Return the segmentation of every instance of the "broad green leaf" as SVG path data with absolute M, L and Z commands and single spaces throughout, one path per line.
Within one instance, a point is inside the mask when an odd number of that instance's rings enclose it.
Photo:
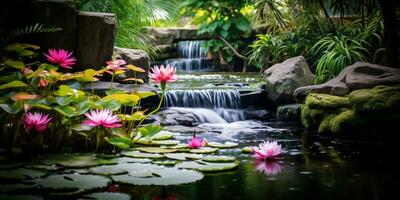
M 170 153 L 175 152 L 180 150 L 178 149 L 171 149 L 156 147 L 140 147 L 135 149 L 138 150 L 142 152 L 151 153 Z
M 199 147 L 201 148 L 192 149 L 188 152 L 193 153 L 200 153 L 202 154 L 213 153 L 219 150 L 217 149 L 219 148 L 203 147 Z
M 68 117 L 72 117 L 76 116 L 76 112 L 75 114 L 76 109 L 74 107 L 68 106 L 57 106 L 53 108 L 55 110 L 61 114 Z
M 121 107 L 121 103 L 117 100 L 111 99 L 109 100 L 102 100 L 98 102 L 103 109 L 108 109 L 112 111 L 115 111 L 120 109 Z
M 0 85 L 0 90 L 11 88 L 21 87 L 25 87 L 29 86 L 25 83 L 21 81 L 12 81 L 12 82 Z
M 46 172 L 37 170 L 22 168 L 17 168 L 19 169 L 5 170 L 1 170 L 0 173 L 0 179 L 13 180 L 23 180 L 35 178 L 44 176 L 48 173 Z
M 232 162 L 236 160 L 236 158 L 232 156 L 224 156 L 208 155 L 210 156 L 206 156 L 202 158 L 203 161 L 212 162 Z
M 138 95 L 139 97 L 143 99 L 148 97 L 151 96 L 158 95 L 154 92 L 141 91 L 137 91 L 139 92 L 132 93 Z
M 140 97 L 138 95 L 132 94 L 110 94 L 112 95 L 108 95 L 102 98 L 104 100 L 115 100 L 120 102 L 121 104 L 126 105 L 132 106 L 137 105 L 138 101 L 139 103 Z
M 215 142 L 208 142 L 208 146 L 218 148 L 232 148 L 238 146 L 238 143 L 228 142 L 223 143 Z
M 121 120 L 128 121 L 139 121 L 143 119 L 144 118 L 144 114 L 143 111 L 137 111 L 131 115 L 127 114 L 120 114 L 119 116 Z
M 177 164 L 176 167 L 181 168 L 199 170 L 197 171 L 209 172 L 224 171 L 233 169 L 237 167 L 240 163 L 239 161 L 232 162 L 228 162 L 218 163 L 214 162 L 194 161 L 185 161 Z
M 75 89 L 68 87 L 70 86 L 64 85 L 60 85 L 58 90 L 55 93 L 55 95 L 60 96 L 71 96 L 78 97 L 85 96 L 85 93 L 82 91 Z
M 133 65 L 130 64 L 126 66 L 128 68 L 136 72 L 145 72 L 145 70 L 143 68 L 137 67 Z
M 103 175 L 112 175 L 127 174 L 129 173 L 133 175 L 133 174 L 137 174 L 143 171 L 146 171 L 154 169 L 159 169 L 163 167 L 161 167 L 153 164 L 145 163 L 120 163 L 116 165 L 105 165 L 93 167 L 89 169 L 89 172 L 94 174 Z
M 74 100 L 73 96 L 58 96 L 60 97 L 56 97 L 56 101 L 58 105 L 62 106 L 66 106 L 70 104 Z
M 150 124 L 151 125 L 147 125 L 138 129 L 141 135 L 145 137 L 150 138 L 156 134 L 163 130 L 164 127 L 156 125 Z
M 70 129 L 72 129 L 72 130 L 80 132 L 81 131 L 89 131 L 93 129 L 93 127 L 82 123 L 78 124 L 75 124 L 71 126 L 70 125 Z
M 189 159 L 193 160 L 194 159 L 200 159 L 204 156 L 202 154 L 198 154 L 184 153 L 168 153 L 164 154 L 164 156 L 170 159 L 181 160 L 181 161 Z
M 105 137 L 104 139 L 109 143 L 112 145 L 117 147 L 121 149 L 127 149 L 129 148 L 131 143 L 131 139 L 127 137 L 115 137 L 111 138 Z
M 22 61 L 12 60 L 7 60 L 6 59 L 5 64 L 16 69 L 22 69 L 26 66 L 25 65 Z
M 126 157 L 142 158 L 149 158 L 154 159 L 163 158 L 164 156 L 160 154 L 150 153 L 145 153 L 138 151 L 125 151 L 121 152 L 121 155 L 128 156 Z
M 107 164 L 117 164 L 116 160 L 110 159 L 105 159 L 94 156 L 96 155 L 90 154 L 86 154 L 84 153 L 80 154 L 76 153 L 78 154 L 56 154 L 48 155 L 39 160 L 38 161 L 43 164 L 48 165 L 53 165 L 55 164 L 60 165 L 66 168 L 84 168 L 97 166 Z

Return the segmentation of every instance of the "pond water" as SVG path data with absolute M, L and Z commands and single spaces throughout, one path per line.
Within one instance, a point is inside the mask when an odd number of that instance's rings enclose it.
M 393 174 L 394 168 L 380 143 L 374 142 L 343 140 L 327 137 L 323 137 L 307 132 L 298 123 L 276 122 L 272 119 L 262 121 L 245 118 L 228 118 L 216 111 L 226 108 L 222 105 L 212 108 L 197 108 L 189 103 L 186 108 L 178 107 L 170 108 L 185 112 L 196 112 L 212 120 L 199 120 L 200 124 L 196 127 L 166 126 L 165 132 L 174 134 L 174 139 L 186 143 L 192 136 L 192 132 L 197 132 L 197 137 L 205 138 L 210 142 L 233 142 L 239 145 L 232 148 L 222 148 L 215 154 L 233 156 L 241 162 L 235 169 L 219 172 L 204 172 L 204 178 L 196 182 L 178 185 L 160 186 L 141 186 L 110 182 L 108 186 L 75 195 L 51 195 L 52 191 L 34 188 L 27 188 L 27 190 L 9 190 L 10 185 L 18 184 L 22 181 L 15 181 L 1 180 L 2 176 L 7 178 L 7 171 L 15 168 L 0 165 L 0 199 L 18 199 L 14 194 L 35 195 L 30 197 L 24 196 L 19 199 L 97 199 L 86 196 L 98 192 L 110 192 L 120 196 L 112 196 L 104 199 L 134 199 L 147 200 L 170 199 L 190 200 L 219 199 L 241 199 L 245 200 L 252 199 L 385 199 L 392 188 L 395 181 Z M 235 83 L 237 88 L 247 87 L 257 89 L 256 85 L 261 76 L 255 74 L 236 76 L 215 73 L 205 75 L 200 74 L 182 75 L 181 81 L 171 86 L 171 90 L 179 90 L 197 85 L 201 88 L 211 84 L 215 87 L 227 83 Z M 269 140 L 278 141 L 286 152 L 281 160 L 276 161 L 260 162 L 255 161 L 250 154 L 242 152 L 242 148 L 256 145 Z M 88 174 L 87 168 L 71 169 L 57 171 L 59 165 L 46 165 L 49 174 Z M 31 163 L 18 163 L 19 168 L 36 166 Z M 233 103 L 233 110 L 242 110 L 239 105 Z M 220 115 L 216 122 L 211 115 Z M 227 98 L 218 94 L 215 98 L 220 96 L 230 100 L 236 98 Z M 72 179 L 65 176 L 63 181 Z M 179 172 L 175 177 L 179 178 Z

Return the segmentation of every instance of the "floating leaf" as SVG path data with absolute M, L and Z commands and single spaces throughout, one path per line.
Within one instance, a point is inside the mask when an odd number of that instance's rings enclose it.
M 94 175 L 70 174 L 63 174 L 59 175 L 51 175 L 44 178 L 40 178 L 32 180 L 31 182 L 47 190 L 50 190 L 59 193 L 65 194 L 66 191 L 68 191 L 67 194 L 77 194 L 89 191 L 90 190 L 106 187 L 111 181 L 109 179 L 102 176 Z
M 104 100 L 99 101 L 99 105 L 104 109 L 108 109 L 112 111 L 115 111 L 120 109 L 121 107 L 121 103 L 117 100 L 112 99 L 106 100 L 102 99 Z
M 215 142 L 208 142 L 208 146 L 218 148 L 232 148 L 238 146 L 238 143 L 228 142 L 223 143 Z
M 180 143 L 180 141 L 176 140 L 151 140 L 150 144 L 153 145 L 164 145 L 169 146 L 176 145 Z
M 68 117 L 72 117 L 76 116 L 76 112 L 75 114 L 76 109 L 74 107 L 68 106 L 57 106 L 53 108 L 55 109 L 53 110 L 55 110 L 61 114 Z
M 89 172 L 92 173 L 102 175 L 117 175 L 130 173 L 133 174 L 137 173 L 140 171 L 145 171 L 154 169 L 158 169 L 161 167 L 156 165 L 151 164 L 137 163 L 120 163 L 122 164 L 112 165 L 106 165 L 94 167 L 89 169 Z
M 204 176 L 203 174 L 192 170 L 182 170 L 174 168 L 165 168 L 161 169 L 151 170 L 151 176 L 143 176 L 141 177 L 129 175 L 122 175 L 112 176 L 112 179 L 116 182 L 127 184 L 138 185 L 162 185 L 160 186 L 177 185 L 195 182 L 202 179 Z
M 3 200 L 43 200 L 44 198 L 39 196 L 25 195 L 0 195 L 0 199 Z
M 100 192 L 98 193 L 94 193 L 86 195 L 85 195 L 83 199 L 79 199 L 82 200 L 92 199 L 101 200 L 130 200 L 131 198 L 129 194 L 120 193 L 116 192 Z
M 5 64 L 16 69 L 22 69 L 26 66 L 25 65 L 22 61 L 14 60 L 7 60 L 6 59 Z
M 75 98 L 78 97 L 85 96 L 85 93 L 83 91 L 71 88 L 69 86 L 65 85 L 60 85 L 58 90 L 54 92 L 56 94 L 54 95 L 61 96 L 74 96 Z
M 102 98 L 104 100 L 114 100 L 118 101 L 122 104 L 132 106 L 137 105 L 138 101 L 139 103 L 140 97 L 137 95 L 131 94 L 127 94 L 113 93 L 115 94 L 108 95 Z
M 150 138 L 153 140 L 167 140 L 173 138 L 175 135 L 175 133 L 173 133 L 165 131 L 162 131 L 158 133 L 152 137 Z
M 7 193 L 15 191 L 23 190 L 32 189 L 35 187 L 33 184 L 27 185 L 29 184 L 13 184 L 10 183 L 6 184 L 0 184 L 0 193 Z M 2 198 L 1 194 L 0 196 L 0 199 L 8 200 L 13 198 Z
M 212 162 L 231 162 L 236 160 L 235 157 L 231 156 L 218 156 L 215 155 L 211 156 L 206 156 L 202 158 L 203 161 Z
M 221 171 L 230 170 L 237 167 L 238 166 L 240 162 L 239 161 L 231 162 L 217 163 L 213 162 L 195 161 L 185 161 L 183 162 L 178 164 L 175 166 L 179 168 L 194 169 L 199 171 L 210 172 Z
M 70 129 L 74 130 L 75 131 L 79 131 L 77 132 L 82 131 L 91 131 L 89 130 L 93 129 L 93 127 L 82 123 L 80 124 L 75 124 L 71 126 L 70 125 Z
M 104 139 L 109 143 L 121 149 L 127 149 L 129 148 L 131 143 L 131 139 L 127 137 L 115 137 L 111 138 L 105 137 Z
M 145 158 L 140 158 L 124 157 L 119 157 L 112 160 L 116 161 L 118 163 L 148 163 L 152 161 L 151 159 Z
M 46 172 L 37 170 L 22 168 L 17 168 L 19 169 L 5 170 L 1 170 L 0 173 L 0 179 L 13 180 L 22 180 L 35 178 L 43 176 L 47 174 Z
M 121 155 L 128 156 L 128 157 L 141 158 L 153 158 L 151 159 L 163 158 L 164 156 L 160 154 L 150 153 L 145 153 L 138 151 L 125 151 L 121 152 Z
M 159 160 L 151 162 L 154 164 L 163 165 L 174 165 L 179 162 L 175 160 L 164 160 L 160 161 Z
M 199 147 L 201 148 L 192 149 L 191 148 L 189 152 L 192 153 L 203 153 L 201 154 L 213 153 L 219 150 L 217 149 L 219 148 L 203 147 Z
M 251 147 L 243 147 L 242 150 L 243 153 L 252 153 L 253 151 Z
M 142 127 L 138 129 L 139 131 L 142 136 L 150 138 L 156 134 L 163 130 L 163 127 L 161 126 L 150 124 L 151 125 L 147 125 Z
M 51 165 L 56 164 L 61 165 L 67 168 L 83 168 L 96 166 L 106 164 L 117 164 L 117 162 L 112 160 L 113 159 L 103 159 L 91 154 L 54 154 L 45 157 L 39 160 L 39 162 L 47 165 Z
M 29 86 L 25 83 L 21 81 L 12 81 L 12 82 L 0 85 L 0 90 L 11 88 L 21 87 L 25 87 Z
M 137 150 L 148 153 L 170 153 L 178 151 L 178 149 L 171 149 L 156 147 L 140 147 L 135 149 L 137 149 Z
M 170 159 L 180 160 L 184 161 L 182 160 L 193 159 L 200 159 L 204 156 L 200 154 L 181 153 L 166 153 L 168 154 L 164 154 L 164 156 Z

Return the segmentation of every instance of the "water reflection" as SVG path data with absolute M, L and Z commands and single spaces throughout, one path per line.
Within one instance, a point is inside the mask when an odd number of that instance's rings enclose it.
M 161 194 L 151 199 L 152 200 L 180 200 L 173 194 L 169 194 L 168 195 L 166 186 L 162 186 L 161 190 Z
M 268 176 L 273 176 L 278 174 L 282 171 L 283 167 L 281 162 L 274 160 L 256 160 L 258 159 L 254 160 L 254 170 L 260 173 L 263 173 L 267 175 Z

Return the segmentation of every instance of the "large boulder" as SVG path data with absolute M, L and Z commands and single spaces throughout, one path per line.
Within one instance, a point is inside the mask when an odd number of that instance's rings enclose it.
M 104 66 L 106 61 L 111 60 L 113 52 L 114 45 L 114 41 L 116 29 L 116 20 L 114 14 L 107 13 L 85 12 L 79 12 L 77 19 L 77 29 L 76 52 L 75 52 L 77 60 L 76 69 L 79 70 L 83 70 L 89 68 L 94 68 L 98 69 L 102 66 Z
M 304 104 L 301 109 L 301 121 L 305 127 L 320 133 L 330 133 L 339 134 L 348 133 L 347 136 L 365 136 L 368 134 L 371 136 L 385 137 L 385 134 L 397 129 L 400 118 L 400 86 L 386 86 L 380 85 L 370 89 L 361 89 L 352 91 L 349 95 L 339 96 L 324 94 L 310 93 L 307 97 Z M 382 135 L 376 135 L 376 133 L 382 133 Z
M 148 71 L 150 67 L 150 58 L 148 54 L 142 50 L 116 47 L 114 49 L 114 56 L 117 58 L 125 60 L 127 63 L 144 69 L 147 72 L 141 73 L 135 73 L 131 71 L 130 70 L 123 75 L 123 78 L 135 78 L 135 77 L 144 80 L 146 83 L 148 80 Z
M 287 104 L 289 105 L 285 105 L 277 107 L 276 117 L 277 121 L 292 122 L 298 122 L 300 121 L 301 109 L 302 104 Z
M 296 88 L 312 84 L 313 82 L 314 76 L 310 70 L 306 61 L 302 55 L 297 57 L 291 58 L 281 63 L 273 65 L 273 66 L 267 69 L 264 73 L 266 77 L 266 86 L 269 99 L 277 105 L 287 104 L 295 102 L 293 94 Z
M 356 62 L 356 63 L 343 69 L 339 75 L 325 83 L 318 85 L 313 85 L 297 88 L 294 93 L 295 98 L 298 102 L 302 102 L 306 98 L 309 93 L 322 93 L 334 95 L 339 96 L 343 96 L 349 93 L 354 90 L 358 89 L 367 88 L 371 88 L 377 85 L 387 85 L 400 84 L 400 69 L 392 68 L 374 64 L 363 62 Z

